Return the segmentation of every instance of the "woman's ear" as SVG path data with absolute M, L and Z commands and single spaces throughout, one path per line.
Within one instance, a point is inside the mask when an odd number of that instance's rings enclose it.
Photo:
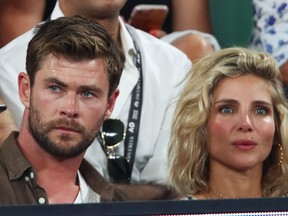
M 108 101 L 106 110 L 105 114 L 104 119 L 108 119 L 112 113 L 113 110 L 115 105 L 116 100 L 119 94 L 119 89 L 117 88 L 112 94 L 109 98 Z
M 26 73 L 22 72 L 18 75 L 18 86 L 19 96 L 22 103 L 25 107 L 29 107 L 30 105 L 30 81 L 29 77 Z

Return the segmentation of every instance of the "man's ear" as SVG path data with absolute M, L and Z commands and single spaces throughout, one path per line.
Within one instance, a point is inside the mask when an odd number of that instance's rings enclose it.
M 30 105 L 30 81 L 29 77 L 26 73 L 22 72 L 18 75 L 18 86 L 19 96 L 22 103 L 25 107 L 29 107 Z
M 114 108 L 116 100 L 119 94 L 119 89 L 117 88 L 112 94 L 109 98 L 108 101 L 106 109 L 104 118 L 105 120 L 109 118 Z

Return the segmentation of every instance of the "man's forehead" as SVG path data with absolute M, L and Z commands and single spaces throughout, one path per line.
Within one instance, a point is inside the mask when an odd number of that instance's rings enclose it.
M 43 62 L 40 70 L 36 73 L 36 77 L 40 78 L 43 81 L 48 82 L 56 81 L 66 83 L 66 85 L 74 84 L 75 85 L 85 85 L 89 86 L 107 84 L 109 85 L 108 73 L 106 71 L 105 62 L 101 59 L 84 60 L 79 62 L 67 59 L 67 58 L 55 56 L 50 54 Z M 102 84 L 98 83 L 101 82 Z

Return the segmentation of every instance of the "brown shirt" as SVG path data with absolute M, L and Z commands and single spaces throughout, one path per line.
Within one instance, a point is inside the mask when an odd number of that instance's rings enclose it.
M 48 204 L 47 192 L 36 183 L 37 174 L 26 158 L 23 155 L 18 147 L 17 140 L 19 132 L 12 132 L 0 148 L 0 204 Z M 87 183 L 95 192 L 99 194 L 101 198 L 101 202 L 126 200 L 127 198 L 124 193 L 110 184 L 84 159 L 79 170 Z

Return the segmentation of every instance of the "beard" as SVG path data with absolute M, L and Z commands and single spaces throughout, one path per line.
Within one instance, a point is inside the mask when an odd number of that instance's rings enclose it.
M 74 120 L 69 119 L 64 117 L 54 120 L 46 122 L 42 121 L 40 111 L 33 107 L 33 102 L 31 101 L 31 105 L 29 109 L 29 119 L 28 123 L 29 129 L 33 137 L 40 147 L 50 154 L 56 157 L 61 158 L 72 158 L 77 156 L 86 151 L 89 146 L 91 145 L 97 134 L 102 122 L 94 125 L 90 131 L 86 130 L 84 127 Z M 82 138 L 79 142 L 75 141 L 75 135 L 67 134 L 58 134 L 53 140 L 49 136 L 49 132 L 57 128 L 70 128 L 74 131 L 81 135 Z

